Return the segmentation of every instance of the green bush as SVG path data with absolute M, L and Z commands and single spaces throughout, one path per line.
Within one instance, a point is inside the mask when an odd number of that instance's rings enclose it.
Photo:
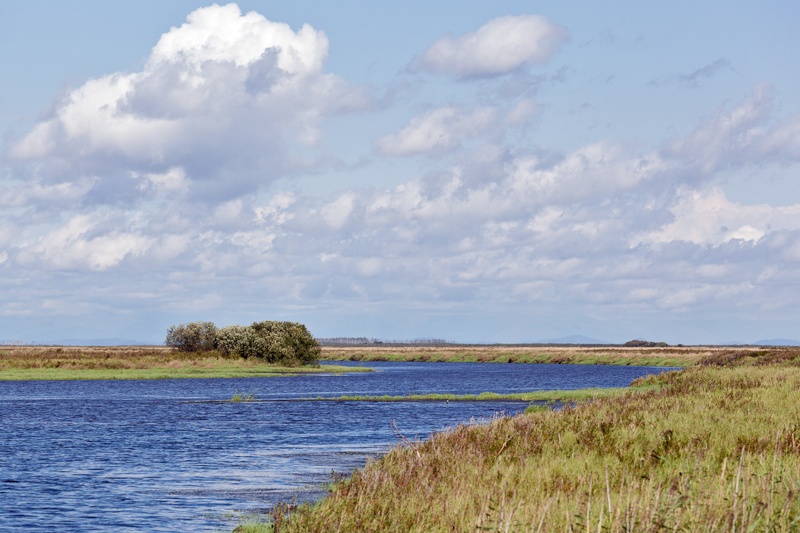
M 248 326 L 233 325 L 221 328 L 217 333 L 216 344 L 217 349 L 225 356 L 239 356 L 244 358 L 253 357 L 257 357 L 259 353 L 264 352 L 265 348 L 262 343 L 256 336 L 254 331 Z
M 255 356 L 265 358 L 268 362 L 286 364 L 314 364 L 318 361 L 320 354 L 319 344 L 302 324 L 283 321 L 264 321 L 251 324 L 251 328 L 257 337 L 264 342 L 264 353 Z
M 165 344 L 176 348 L 182 351 L 193 352 L 213 350 L 215 348 L 217 329 L 215 325 L 211 322 L 193 322 L 186 324 L 181 324 L 177 326 L 171 326 L 168 331 Z
M 234 356 L 263 359 L 267 362 L 285 365 L 297 365 L 316 364 L 320 355 L 320 346 L 303 324 L 281 321 L 263 321 L 254 323 L 250 326 L 233 325 L 218 329 L 211 323 L 192 323 L 169 328 L 166 344 L 187 351 L 195 351 L 216 349 L 225 356 Z M 213 340 L 208 341 L 208 333 L 213 330 Z

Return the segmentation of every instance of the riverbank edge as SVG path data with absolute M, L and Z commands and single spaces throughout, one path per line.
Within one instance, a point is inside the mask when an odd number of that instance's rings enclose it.
M 628 507 L 625 511 L 624 519 L 629 520 L 630 504 L 639 505 L 633 512 L 654 511 L 652 515 L 632 518 L 643 518 L 656 525 L 694 519 L 691 512 L 681 511 L 688 501 L 711 506 L 702 510 L 712 515 L 704 525 L 725 523 L 747 527 L 751 522 L 774 524 L 781 532 L 796 514 L 798 499 L 793 497 L 795 483 L 800 481 L 800 464 L 796 461 L 784 462 L 797 456 L 800 450 L 799 427 L 787 423 L 800 414 L 796 408 L 793 413 L 784 413 L 783 421 L 773 421 L 769 410 L 765 416 L 769 423 L 776 426 L 770 437 L 763 437 L 746 423 L 752 421 L 752 415 L 740 413 L 744 406 L 747 413 L 751 412 L 743 402 L 763 399 L 750 397 L 741 390 L 759 390 L 762 382 L 768 387 L 784 387 L 784 393 L 777 392 L 778 404 L 788 398 L 786 392 L 798 390 L 798 368 L 800 364 L 800 350 L 791 348 L 755 351 L 731 350 L 709 357 L 687 369 L 634 380 L 631 387 L 622 389 L 623 394 L 612 394 L 596 405 L 587 405 L 585 410 L 577 411 L 569 410 L 569 414 L 585 413 L 588 420 L 579 426 L 593 439 L 599 430 L 603 436 L 599 443 L 607 439 L 609 416 L 618 416 L 618 410 L 629 411 L 635 420 L 648 415 L 646 411 L 658 411 L 655 420 L 664 419 L 658 423 L 666 428 L 648 427 L 648 431 L 630 434 L 635 438 L 643 440 L 644 446 L 638 451 L 646 453 L 636 467 L 643 470 L 642 476 L 634 475 L 632 480 L 623 479 L 629 467 L 617 468 L 609 484 L 609 460 L 627 461 L 619 450 L 612 450 L 596 473 L 585 474 L 578 482 L 577 507 L 566 513 L 566 522 L 590 523 L 589 509 L 593 510 L 590 522 L 597 522 L 598 531 L 604 524 L 619 526 L 622 499 L 627 498 Z M 302 506 L 300 510 L 304 520 L 298 530 L 307 530 L 310 524 L 321 525 L 324 519 L 339 515 L 334 522 L 340 525 L 365 511 L 356 509 L 362 502 L 359 490 L 355 489 L 354 482 L 363 483 L 366 478 L 382 478 L 396 475 L 399 468 L 402 481 L 414 485 L 424 480 L 405 479 L 406 472 L 418 471 L 420 465 L 432 460 L 437 466 L 449 460 L 445 457 L 454 449 L 449 445 L 441 446 L 442 442 L 456 441 L 454 430 L 432 435 L 439 444 L 404 441 L 379 459 L 330 486 L 330 496 L 318 502 Z M 517 415 L 478 430 L 484 435 L 479 439 L 499 448 L 488 450 L 491 467 L 511 443 L 517 444 L 520 431 L 511 427 L 522 424 L 521 420 L 551 420 L 562 415 L 549 410 L 539 415 L 547 418 L 528 419 L 523 415 Z M 714 431 L 714 443 L 691 437 L 688 433 L 705 430 L 704 425 L 693 422 L 694 417 L 682 417 L 678 406 L 687 401 L 697 404 L 694 414 L 706 418 L 709 400 L 725 415 L 720 419 L 719 414 L 711 416 L 715 423 L 738 416 L 743 418 L 727 430 Z M 266 522 L 257 519 L 243 521 L 235 532 L 256 532 L 295 531 L 297 525 L 294 506 L 280 505 L 271 510 Z M 502 530 L 502 526 L 511 524 L 511 515 L 521 507 L 510 500 L 497 501 L 487 496 L 484 511 L 494 509 L 496 516 L 477 516 L 477 526 L 482 526 L 485 518 L 491 518 L 495 527 L 477 529 Z M 702 469 L 708 471 L 715 499 L 709 503 L 698 497 L 692 499 L 687 490 L 703 492 L 706 482 L 685 477 L 693 461 L 705 461 L 707 455 L 713 456 L 711 463 Z M 527 525 L 539 523 L 538 532 L 550 507 L 558 498 L 552 495 L 539 501 L 527 501 L 527 506 L 534 505 L 542 516 Z M 749 500 L 744 501 L 744 483 L 747 478 L 759 478 L 754 473 L 763 466 L 767 471 L 768 483 L 752 484 Z M 400 502 L 386 502 L 372 487 L 366 491 L 373 495 L 367 502 L 376 502 L 382 514 Z M 786 487 L 775 485 L 776 472 L 787 477 Z M 679 402 L 667 409 L 652 406 L 674 399 Z M 637 387 L 650 388 L 645 394 L 634 394 Z M 621 531 L 635 521 L 609 530 Z M 473 429 L 459 427 L 460 433 L 469 434 Z M 499 491 L 516 499 L 517 492 Z M 474 497 L 471 485 L 460 483 Z M 671 499 L 659 507 L 662 495 Z M 557 453 L 552 459 L 563 460 L 565 455 Z M 519 459 L 511 460 L 507 451 L 505 457 L 512 465 Z M 792 369 L 792 378 L 780 368 Z M 560 432 L 557 437 L 558 446 L 563 446 Z M 333 496 L 338 498 L 339 504 L 331 505 Z M 575 443 L 580 449 L 582 438 L 577 438 Z M 633 424 L 619 431 L 631 431 Z M 662 494 L 661 489 L 666 485 L 670 489 Z M 665 522 L 665 509 L 671 513 Z M 691 396 L 710 397 L 690 400 Z M 711 445 L 720 448 L 711 453 Z M 569 432 L 570 438 L 581 436 Z M 606 405 L 607 401 L 623 402 Z M 478 443 L 469 437 L 466 442 Z M 616 510 L 612 505 L 612 491 Z M 507 481 L 504 474 L 498 478 Z M 408 527 L 415 522 L 405 522 Z
M 290 402 L 361 402 L 365 403 L 438 402 L 514 402 L 543 405 L 552 405 L 583 401 L 622 395 L 627 393 L 646 392 L 655 389 L 654 385 L 641 385 L 643 386 L 549 390 L 536 391 L 517 393 L 504 393 L 484 392 L 477 394 L 457 394 L 441 393 L 398 395 L 354 395 L 305 397 L 281 399 L 261 399 L 253 395 L 239 395 L 227 400 L 195 400 L 186 403 L 219 403 L 238 402 L 261 403 Z
M 0 370 L 0 381 L 66 381 L 89 380 L 152 380 L 175 379 L 215 379 L 285 377 L 307 374 L 336 374 L 370 372 L 369 368 L 334 365 L 328 365 L 312 367 L 287 367 L 271 366 L 265 365 L 242 366 L 198 367 L 193 366 L 177 367 L 165 367 L 106 369 L 33 368 L 16 368 Z
M 400 395 L 393 396 L 389 395 L 373 396 L 366 395 L 358 396 L 353 395 L 347 396 L 306 398 L 301 401 L 373 402 L 445 402 L 506 401 L 531 402 L 569 402 L 589 400 L 637 392 L 644 392 L 654 389 L 650 384 L 646 386 L 636 386 L 609 388 L 595 388 L 573 389 L 547 390 L 518 393 L 503 393 L 485 392 L 478 394 L 453 394 L 439 393 Z
M 302 373 L 337 373 L 370 371 L 356 366 L 333 366 L 278 367 L 246 360 L 233 360 L 221 357 L 218 353 L 182 353 L 166 347 L 150 346 L 128 347 L 73 347 L 20 346 L 16 347 L 0 347 L 0 381 L 73 380 L 116 380 L 236 378 L 286 376 Z M 448 345 L 444 346 L 351 346 L 341 347 L 323 346 L 320 361 L 326 363 L 347 362 L 434 362 L 609 365 L 667 367 L 689 367 L 704 357 L 723 355 L 732 351 L 732 347 L 674 347 L 632 348 L 617 346 Z M 742 347 L 736 349 L 745 353 L 757 353 L 761 347 Z
M 756 352 L 764 349 L 760 347 L 719 347 L 715 346 L 663 347 L 583 346 L 494 345 L 446 345 L 442 346 L 322 346 L 320 361 L 341 362 L 429 362 L 563 364 L 637 366 L 674 367 L 690 367 L 702 358 L 733 350 Z

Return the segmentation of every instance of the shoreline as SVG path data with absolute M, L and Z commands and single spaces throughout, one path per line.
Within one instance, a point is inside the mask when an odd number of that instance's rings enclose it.
M 304 368 L 270 366 L 265 364 L 251 367 L 194 367 L 172 368 L 168 367 L 105 369 L 34 368 L 0 370 L 0 381 L 58 381 L 99 380 L 122 381 L 177 379 L 223 379 L 246 378 L 285 377 L 307 374 L 337 374 L 361 372 L 369 372 L 369 369 L 330 365 Z
M 323 346 L 320 361 L 384 362 L 468 362 L 550 364 L 588 364 L 667 367 L 688 367 L 707 356 L 734 351 L 759 352 L 763 347 L 718 347 L 714 346 L 670 347 L 575 346 L 501 345 L 384 346 L 378 345 L 364 346 Z
M 371 369 L 351 365 L 341 366 L 327 364 L 323 366 L 281 367 L 249 359 L 227 358 L 216 352 L 188 353 L 160 346 L 97 347 L 30 346 L 1 346 L 0 351 L 0 381 L 46 380 L 120 380 L 234 378 L 285 376 L 306 373 L 336 373 L 365 372 Z M 666 367 L 690 367 L 703 358 L 736 353 L 758 354 L 765 350 L 760 347 L 669 347 L 635 348 L 604 346 L 447 345 L 443 346 L 322 346 L 320 363 L 353 362 L 456 362 L 534 364 L 582 364 Z
M 620 394 L 575 404 L 561 410 L 537 409 L 526 414 L 500 418 L 485 425 L 464 425 L 432 435 L 426 441 L 412 441 L 399 434 L 400 443 L 378 458 L 331 485 L 325 499 L 297 506 L 278 505 L 262 518 L 242 522 L 234 531 L 242 533 L 339 530 L 406 530 L 423 531 L 528 529 L 533 530 L 606 530 L 616 532 L 659 529 L 714 530 L 727 523 L 725 530 L 794 530 L 800 510 L 795 488 L 800 481 L 800 428 L 795 422 L 800 414 L 800 349 L 772 349 L 764 350 L 722 350 L 685 369 L 637 379 Z
M 371 371 L 365 368 L 337 365 L 287 367 L 275 365 L 252 359 L 226 358 L 215 352 L 180 352 L 170 348 L 157 346 L 102 347 L 24 346 L 2 346 L 0 350 L 0 381 L 103 380 L 138 380 L 272 377 L 302 374 L 334 374 Z

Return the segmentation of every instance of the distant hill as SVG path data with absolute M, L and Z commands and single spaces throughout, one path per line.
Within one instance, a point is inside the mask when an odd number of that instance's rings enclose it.
M 796 340 L 788 339 L 782 339 L 772 339 L 760 340 L 753 343 L 754 345 L 763 346 L 800 346 L 800 341 Z

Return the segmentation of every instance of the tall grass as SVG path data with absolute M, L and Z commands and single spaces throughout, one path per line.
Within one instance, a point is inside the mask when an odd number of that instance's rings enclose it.
M 800 528 L 800 352 L 791 357 L 770 352 L 731 358 L 713 356 L 700 366 L 636 380 L 636 386 L 653 386 L 651 391 L 597 399 L 557 411 L 538 411 L 477 426 L 460 426 L 421 442 L 405 442 L 335 486 L 327 499 L 315 504 L 307 504 L 293 513 L 278 513 L 271 528 L 278 531 L 627 531 L 794 531 Z
M 151 346 L 131 347 L 72 347 L 17 346 L 13 347 L 0 347 L 0 380 L 131 379 L 193 378 L 214 377 L 256 377 L 290 373 L 321 372 L 340 372 L 363 371 L 368 369 L 325 366 L 285 367 L 266 363 L 258 360 L 245 360 L 238 357 L 226 357 L 215 351 L 201 352 L 182 352 L 172 348 Z
M 355 361 L 474 362 L 519 363 L 580 364 L 601 364 L 651 366 L 688 366 L 702 358 L 726 350 L 718 347 L 680 347 L 636 348 L 605 346 L 601 347 L 559 346 L 468 346 L 448 345 L 443 346 L 326 346 L 322 348 L 321 359 L 332 361 Z

